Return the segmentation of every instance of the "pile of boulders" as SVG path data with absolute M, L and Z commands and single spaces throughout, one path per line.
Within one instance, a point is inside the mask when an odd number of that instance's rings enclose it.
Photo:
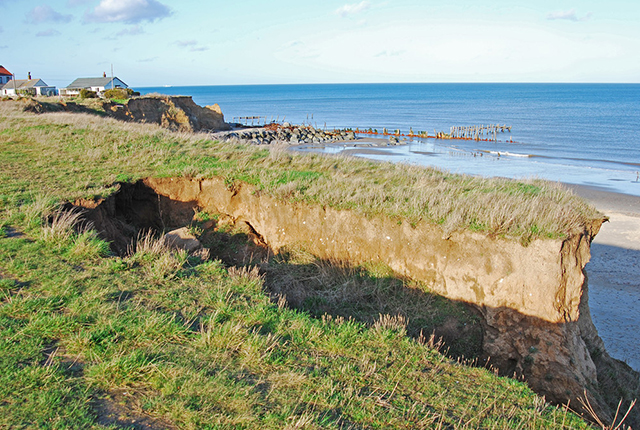
M 279 143 L 294 145 L 305 144 L 318 144 L 335 142 L 340 141 L 351 141 L 357 139 L 355 132 L 346 130 L 323 130 L 314 128 L 310 126 L 297 126 L 284 123 L 283 125 L 277 124 L 270 124 L 264 127 L 239 130 L 228 132 L 221 136 L 220 139 L 226 141 L 239 141 L 259 145 L 265 145 Z

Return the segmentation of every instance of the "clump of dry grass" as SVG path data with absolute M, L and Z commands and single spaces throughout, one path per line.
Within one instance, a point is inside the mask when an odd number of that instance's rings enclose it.
M 181 268 L 183 268 L 188 259 L 189 255 L 186 250 L 171 248 L 163 235 L 156 237 L 151 230 L 139 234 L 134 244 L 129 251 L 129 259 L 134 263 L 143 266 L 148 277 L 155 282 L 168 279 L 173 279 Z
M 311 180 L 305 177 L 280 185 L 273 186 L 271 192 L 285 199 L 300 199 L 344 209 L 352 209 L 368 215 L 383 215 L 405 219 L 412 223 L 424 221 L 440 224 L 446 234 L 461 229 L 469 229 L 497 235 L 528 239 L 549 236 L 553 237 L 564 236 L 583 229 L 591 220 L 601 217 L 595 209 L 561 185 L 543 180 L 513 180 L 502 178 L 487 178 L 453 174 L 434 168 L 388 163 L 371 162 L 353 158 L 304 155 L 289 158 L 287 154 L 272 154 L 263 160 L 268 166 L 280 164 L 295 165 L 298 170 L 322 172 L 320 176 Z
M 408 322 L 404 316 L 400 315 L 393 316 L 386 314 L 384 315 L 380 314 L 379 318 L 373 325 L 373 329 L 378 331 L 389 330 L 396 331 L 400 333 L 406 333 L 406 329 Z
M 81 212 L 70 210 L 66 211 L 62 210 L 54 213 L 51 217 L 51 222 L 43 227 L 42 232 L 42 237 L 46 244 L 57 244 L 66 242 L 76 233 L 76 229 L 81 222 Z M 87 225 L 82 228 L 83 232 L 91 227 Z

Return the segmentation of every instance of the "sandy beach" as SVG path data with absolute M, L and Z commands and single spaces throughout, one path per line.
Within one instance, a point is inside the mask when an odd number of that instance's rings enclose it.
M 640 197 L 609 192 L 587 187 L 569 185 L 575 193 L 588 200 L 609 218 L 609 222 L 604 224 L 591 245 L 592 257 L 586 268 L 589 278 L 589 301 L 592 318 L 610 355 L 624 361 L 636 370 L 640 370 Z

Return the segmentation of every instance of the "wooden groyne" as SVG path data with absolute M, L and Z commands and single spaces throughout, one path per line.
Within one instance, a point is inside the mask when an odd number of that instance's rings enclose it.
M 246 126 L 251 125 L 252 126 L 256 125 L 260 125 L 260 123 L 266 124 L 267 122 L 267 117 L 265 116 L 242 116 L 238 117 L 233 117 L 232 121 L 234 122 L 232 123 L 242 124 Z M 250 120 L 250 124 L 249 123 Z
M 372 128 L 366 129 L 355 128 L 355 133 L 372 135 L 391 136 L 416 138 L 429 139 L 427 138 L 442 139 L 471 140 L 482 141 L 497 141 L 498 133 L 510 132 L 512 127 L 507 125 L 493 124 L 488 125 L 470 126 L 452 126 L 448 132 L 434 130 L 433 136 L 426 131 L 414 131 L 411 127 L 408 133 L 402 133 L 399 129 L 391 130 L 384 128 L 380 131 Z M 514 141 L 510 138 L 505 142 L 513 143 Z
M 511 126 L 495 124 L 489 124 L 491 125 L 470 126 L 456 127 L 458 126 L 451 127 L 449 134 L 450 138 L 457 139 L 462 138 L 476 140 L 480 140 L 486 138 L 490 140 L 497 140 L 497 134 L 500 132 L 511 131 Z

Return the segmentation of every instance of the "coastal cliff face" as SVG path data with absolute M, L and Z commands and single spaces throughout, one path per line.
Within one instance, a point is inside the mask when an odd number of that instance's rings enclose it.
M 590 244 L 604 220 L 598 220 L 565 238 L 536 240 L 526 246 L 514 241 L 471 232 L 460 232 L 445 236 L 438 226 L 425 223 L 414 225 L 382 217 L 368 218 L 351 211 L 340 211 L 325 207 L 288 203 L 261 194 L 251 186 L 242 185 L 229 188 L 222 179 L 193 180 L 184 178 L 149 178 L 138 184 L 139 194 L 136 216 L 150 220 L 160 215 L 163 225 L 188 224 L 195 210 L 218 213 L 247 224 L 273 252 L 291 245 L 303 244 L 306 250 L 319 257 L 359 263 L 372 261 L 383 262 L 400 275 L 420 281 L 431 290 L 449 299 L 471 304 L 483 315 L 483 359 L 485 365 L 495 367 L 503 375 L 524 378 L 535 391 L 556 403 L 570 403 L 573 409 L 582 410 L 580 400 L 586 396 L 599 416 L 606 418 L 612 415 L 598 384 L 599 370 L 593 358 L 594 353 L 607 357 L 588 312 L 586 278 L 583 270 L 590 257 Z M 103 230 L 118 230 L 124 227 L 95 218 L 103 215 L 93 214 L 97 225 L 106 225 Z
M 203 131 L 223 131 L 230 130 L 230 126 L 225 122 L 220 107 L 216 104 L 204 107 L 199 106 L 193 101 L 191 96 L 171 96 L 159 95 L 133 98 L 122 104 L 116 103 L 110 100 L 96 100 L 93 106 L 87 106 L 72 101 L 56 102 L 48 102 L 36 100 L 30 100 L 23 110 L 35 113 L 58 112 L 71 112 L 95 114 L 104 110 L 105 115 L 124 121 L 128 121 L 157 124 L 165 128 L 176 131 L 196 132 Z
M 195 104 L 190 96 L 157 96 L 136 98 L 129 100 L 126 106 L 115 106 L 110 109 L 114 116 L 119 119 L 132 121 L 158 124 L 165 128 L 180 131 L 217 131 L 230 129 L 229 125 L 224 122 L 224 117 L 218 105 L 202 107 Z

